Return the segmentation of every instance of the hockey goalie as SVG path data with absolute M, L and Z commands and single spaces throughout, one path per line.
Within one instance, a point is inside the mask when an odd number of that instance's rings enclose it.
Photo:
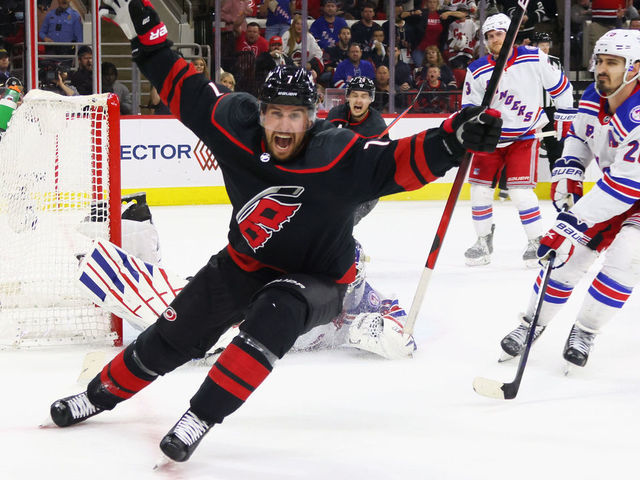
M 102 239 L 93 241 L 91 250 L 82 257 L 79 268 L 78 279 L 85 294 L 97 305 L 124 319 L 135 329 L 142 330 L 153 324 L 160 315 L 170 315 L 172 301 L 187 283 L 187 279 L 167 271 L 159 265 L 161 258 L 158 237 L 144 194 L 136 194 L 128 197 L 123 197 L 122 248 Z M 347 346 L 367 351 L 389 359 L 408 357 L 415 351 L 416 345 L 412 335 L 404 334 L 403 329 L 407 317 L 405 311 L 399 307 L 397 299 L 386 299 L 367 282 L 365 276 L 365 257 L 358 243 L 355 254 L 358 273 L 356 279 L 349 287 L 341 314 L 328 324 L 319 326 L 298 338 L 294 346 L 294 350 L 303 351 Z M 222 351 L 238 332 L 238 324 L 229 329 L 209 351 L 209 357 Z

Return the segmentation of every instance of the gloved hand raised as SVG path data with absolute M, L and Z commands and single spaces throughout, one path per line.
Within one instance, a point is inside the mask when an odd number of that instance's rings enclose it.
M 134 58 L 144 53 L 152 51 L 164 46 L 167 41 L 167 29 L 164 23 L 160 21 L 158 14 L 149 0 L 102 0 L 100 8 L 100 15 L 118 24 L 132 44 L 132 54 Z
M 455 139 L 463 148 L 472 152 L 494 152 L 501 134 L 502 122 L 499 111 L 478 106 L 471 106 L 464 108 L 460 111 L 452 115 L 443 122 L 442 127 L 446 133 L 454 134 Z

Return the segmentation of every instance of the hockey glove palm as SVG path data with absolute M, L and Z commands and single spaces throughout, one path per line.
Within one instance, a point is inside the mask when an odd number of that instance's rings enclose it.
M 557 268 L 565 264 L 574 252 L 576 245 L 586 245 L 590 239 L 584 234 L 588 228 L 587 224 L 580 221 L 576 216 L 569 212 L 560 212 L 557 217 L 554 225 L 541 239 L 537 254 L 541 264 L 545 264 L 551 251 L 556 251 L 556 264 L 554 268 Z
M 168 44 L 166 24 L 161 22 L 157 13 L 149 0 L 102 0 L 100 15 L 119 25 L 127 38 L 131 41 L 132 49 L 132 54 L 134 58 L 143 53 L 150 52 Z
M 450 134 L 463 148 L 473 152 L 494 152 L 501 134 L 502 121 L 500 117 L 500 112 L 495 110 L 477 106 L 464 107 L 462 110 L 452 115 L 443 122 L 442 127 L 446 133 Z
M 575 159 L 569 158 L 560 158 L 555 163 L 552 172 L 551 198 L 557 211 L 562 211 L 570 208 L 582 197 L 583 193 L 584 166 Z
M 569 133 L 572 123 L 577 113 L 577 109 L 573 108 L 568 108 L 564 109 L 558 109 L 554 114 L 554 121 L 556 133 L 556 137 L 558 140 L 562 140 L 566 138 Z

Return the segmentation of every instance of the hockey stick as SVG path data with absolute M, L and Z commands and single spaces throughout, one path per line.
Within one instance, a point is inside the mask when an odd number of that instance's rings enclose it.
M 552 271 L 555 258 L 555 252 L 551 251 L 549 258 L 541 283 L 534 316 L 531 322 L 527 336 L 526 345 L 524 350 L 521 355 L 516 375 L 512 382 L 506 383 L 482 377 L 476 377 L 473 381 L 473 387 L 475 392 L 484 396 L 497 399 L 513 399 L 517 395 L 527 361 L 533 341 L 534 334 L 546 292 L 551 271 Z
M 526 135 L 522 136 L 509 140 L 499 141 L 499 143 L 507 143 L 519 141 L 529 140 L 536 139 L 540 139 L 557 135 L 557 131 L 544 131 L 534 134 Z
M 395 118 L 377 138 L 381 138 L 386 135 L 395 124 L 402 118 L 403 118 L 406 113 L 408 113 L 415 104 L 418 98 L 422 92 L 424 85 L 428 82 L 424 81 L 420 87 L 411 104 Z
M 458 198 L 471 163 L 471 154 L 467 151 L 459 167 L 449 195 L 424 268 L 414 296 L 406 324 L 403 333 L 412 334 L 418 314 L 422 305 L 428 284 L 436 262 Z M 516 11 L 512 19 L 494 67 L 481 103 L 482 107 L 488 108 L 494 96 L 508 58 L 512 51 L 514 42 L 528 4 L 530 0 L 517 0 L 521 8 Z

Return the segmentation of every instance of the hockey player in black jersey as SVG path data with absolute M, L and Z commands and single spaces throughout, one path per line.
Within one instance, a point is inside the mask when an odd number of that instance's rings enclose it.
M 303 69 L 281 66 L 268 76 L 258 101 L 246 93 L 224 94 L 170 48 L 166 28 L 148 0 L 104 0 L 106 16 L 117 23 L 131 41 L 134 60 L 171 110 L 188 127 L 209 147 L 220 165 L 233 209 L 226 248 L 211 257 L 152 326 L 107 364 L 82 393 L 53 402 L 50 413 L 55 424 L 64 427 L 79 423 L 128 399 L 158 378 L 196 357 L 202 356 L 224 331 L 244 318 L 238 335 L 220 356 L 193 397 L 186 412 L 159 443 L 163 453 L 175 462 L 187 460 L 210 428 L 238 409 L 270 373 L 278 359 L 284 356 L 299 335 L 339 314 L 346 286 L 355 277 L 353 227 L 353 212 L 360 203 L 387 194 L 420 188 L 456 166 L 467 148 L 479 151 L 495 150 L 502 122 L 475 106 L 449 118 L 438 128 L 396 141 L 368 141 L 349 130 L 332 128 L 328 122 L 314 122 L 317 94 L 311 79 Z
M 386 130 L 386 124 L 380 112 L 370 107 L 375 95 L 375 84 L 371 79 L 361 76 L 357 76 L 352 78 L 349 82 L 346 91 L 346 102 L 333 108 L 328 112 L 327 120 L 336 126 L 350 129 L 365 138 L 373 139 L 378 137 Z M 389 137 L 385 134 L 385 139 Z

